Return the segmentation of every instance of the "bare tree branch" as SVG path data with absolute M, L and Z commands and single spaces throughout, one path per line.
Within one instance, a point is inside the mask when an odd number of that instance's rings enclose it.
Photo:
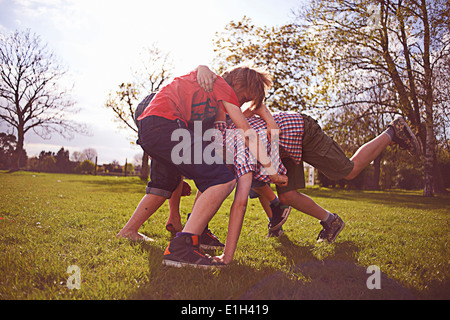
M 72 137 L 74 133 L 86 134 L 86 126 L 78 124 L 68 119 L 68 113 L 76 111 L 75 103 L 69 99 L 69 92 L 59 86 L 59 82 L 67 72 L 57 61 L 54 55 L 36 34 L 31 34 L 30 29 L 23 32 L 17 31 L 9 35 L 0 34 L 0 118 L 15 129 L 17 136 L 16 154 L 17 158 L 12 164 L 18 169 L 21 154 L 23 153 L 24 136 L 31 128 L 37 134 L 44 138 L 49 138 L 54 132 L 66 137 Z

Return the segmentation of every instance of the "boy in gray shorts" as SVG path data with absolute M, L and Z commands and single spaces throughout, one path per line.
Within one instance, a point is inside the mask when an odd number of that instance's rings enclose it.
M 274 118 L 280 128 L 280 153 L 283 164 L 287 170 L 288 182 L 287 186 L 277 188 L 278 197 L 281 202 L 320 220 L 323 227 L 318 237 L 318 241 L 334 242 L 336 238 L 346 225 L 339 216 L 326 210 L 313 201 L 310 197 L 297 191 L 297 189 L 305 188 L 305 180 L 303 166 L 303 161 L 308 163 L 333 180 L 347 179 L 352 180 L 379 155 L 391 142 L 398 144 L 401 148 L 406 149 L 413 155 L 418 155 L 422 153 L 422 148 L 419 141 L 413 133 L 403 117 L 397 116 L 389 125 L 387 130 L 358 149 L 352 158 L 348 158 L 338 144 L 330 137 L 325 134 L 315 120 L 306 115 L 295 113 L 282 113 L 274 114 Z M 266 187 L 261 185 L 253 188 L 258 194 L 263 194 Z M 248 121 L 252 127 L 257 126 L 258 120 L 251 117 Z M 271 233 L 277 235 L 276 231 Z

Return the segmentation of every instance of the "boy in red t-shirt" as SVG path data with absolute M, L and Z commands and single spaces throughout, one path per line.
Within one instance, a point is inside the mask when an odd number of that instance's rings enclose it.
M 139 118 L 139 145 L 152 157 L 151 172 L 151 180 L 148 185 L 146 194 L 140 202 L 133 215 L 123 229 L 119 232 L 118 236 L 138 240 L 145 240 L 146 237 L 137 232 L 140 227 L 172 194 L 179 184 L 182 176 L 193 179 L 202 196 L 198 198 L 192 210 L 190 218 L 183 230 L 171 241 L 164 254 L 163 264 L 175 266 L 192 265 L 204 267 L 216 266 L 222 264 L 199 251 L 198 237 L 235 185 L 235 175 L 223 164 L 218 163 L 206 164 L 201 158 L 199 163 L 198 152 L 203 152 L 209 144 L 189 129 L 188 124 L 197 121 L 205 122 L 214 118 L 218 109 L 225 111 L 239 129 L 246 131 L 251 129 L 240 108 L 244 102 L 253 101 L 253 110 L 267 122 L 268 127 L 276 129 L 276 124 L 270 113 L 262 103 L 271 81 L 267 73 L 248 67 L 239 67 L 231 70 L 215 80 L 211 91 L 207 92 L 200 87 L 202 66 L 187 75 L 176 78 L 158 92 Z M 258 145 L 256 158 L 268 171 L 272 182 L 283 185 L 287 182 L 286 177 L 278 175 L 272 166 L 265 147 L 255 136 Z M 185 153 L 181 162 L 173 158 L 174 148 L 182 144 Z M 182 141 L 172 141 L 174 132 L 179 129 L 190 138 Z

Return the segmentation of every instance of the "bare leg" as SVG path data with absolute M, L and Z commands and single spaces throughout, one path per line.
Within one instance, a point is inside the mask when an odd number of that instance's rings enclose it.
M 389 145 L 391 141 L 389 137 L 385 134 L 381 134 L 374 139 L 360 147 L 356 152 L 351 159 L 354 163 L 354 167 L 348 176 L 345 177 L 345 179 L 349 180 L 353 179 L 365 168 Z
M 208 223 L 220 207 L 222 203 L 231 192 L 235 185 L 235 179 L 227 183 L 210 187 L 206 190 L 197 198 L 193 208 L 189 219 L 184 227 L 183 232 L 190 233 L 198 235 L 202 233 Z
M 255 188 L 253 189 L 259 194 L 260 194 L 259 200 L 268 218 L 271 219 L 272 217 L 272 210 L 270 206 L 270 202 L 274 200 L 276 196 L 272 189 L 267 185 L 264 186 Z
M 230 263 L 233 259 L 241 231 L 244 218 L 247 206 L 248 200 L 248 196 L 251 187 L 253 174 L 250 172 L 240 177 L 238 181 L 235 194 L 235 198 L 231 207 L 230 212 L 229 223 L 226 243 L 223 254 L 215 259 L 227 264 Z
M 162 204 L 166 201 L 166 198 L 156 195 L 150 194 L 146 194 L 141 200 L 132 216 L 122 230 L 117 234 L 117 238 L 122 237 L 127 238 L 134 241 L 145 240 L 146 237 L 138 232 L 139 229 L 142 225 L 153 213 L 157 211 Z
M 351 159 L 354 163 L 354 167 L 350 174 L 344 178 L 350 180 L 354 178 L 366 167 L 390 144 L 391 140 L 384 132 L 374 139 L 360 147 Z M 289 205 L 300 211 L 305 213 L 320 220 L 326 219 L 328 212 L 316 203 L 309 197 L 306 195 L 293 190 L 278 195 L 281 202 Z
M 272 211 L 270 207 L 270 203 L 268 199 L 263 196 L 262 196 L 258 198 L 268 218 L 271 219 L 272 217 Z
M 169 200 L 169 217 L 166 223 L 166 229 L 174 235 L 174 233 L 179 232 L 184 228 L 181 223 L 180 208 L 180 204 L 181 196 L 183 185 L 183 178 L 180 183 L 176 189 L 172 194 L 172 196 Z
M 255 191 L 270 202 L 271 201 L 273 201 L 276 197 L 275 193 L 273 191 L 270 187 L 270 186 L 266 184 L 265 186 L 255 188 Z
M 320 220 L 324 220 L 327 216 L 328 212 L 316 203 L 308 196 L 304 194 L 300 193 L 295 190 L 293 190 L 285 193 L 279 194 L 279 199 L 283 204 L 287 204 L 296 209 Z

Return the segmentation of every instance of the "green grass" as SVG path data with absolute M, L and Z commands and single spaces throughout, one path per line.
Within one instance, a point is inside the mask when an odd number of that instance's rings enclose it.
M 108 177 L 21 172 L 12 173 L 0 172 L 0 294 L 0 299 L 341 299 L 450 299 L 449 270 L 449 245 L 450 197 L 422 198 L 421 192 L 405 191 L 377 192 L 337 190 L 312 188 L 304 191 L 317 202 L 334 213 L 339 213 L 346 223 L 346 227 L 335 244 L 316 244 L 315 239 L 322 226 L 314 219 L 294 210 L 284 227 L 286 235 L 278 239 L 266 239 L 267 221 L 258 200 L 250 200 L 234 263 L 221 270 L 209 271 L 186 268 L 179 269 L 161 266 L 162 254 L 171 237 L 164 227 L 168 214 L 167 203 L 143 225 L 141 232 L 157 240 L 149 244 L 133 244 L 126 240 L 119 240 L 114 237 L 131 215 L 142 196 L 145 185 L 135 177 Z M 209 225 L 222 241 L 226 238 L 229 208 L 233 199 L 230 195 Z M 381 290 L 370 290 L 365 286 L 368 275 L 365 270 L 371 264 L 382 268 Z M 66 285 L 69 274 L 65 272 L 71 264 L 81 268 L 81 289 L 69 290 Z M 194 196 L 182 198 L 182 214 L 183 224 L 193 203 Z

